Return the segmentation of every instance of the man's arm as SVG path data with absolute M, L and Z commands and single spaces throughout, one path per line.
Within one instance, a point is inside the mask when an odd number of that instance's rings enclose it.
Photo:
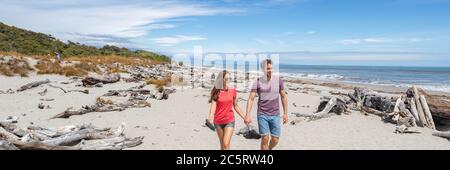
M 288 112 L 287 108 L 288 110 L 287 106 L 288 108 L 287 94 L 285 90 L 281 90 L 280 93 L 282 102 L 283 112 L 283 124 L 286 124 L 288 121 L 288 114 L 286 113 Z
M 247 102 L 246 111 L 246 116 L 245 120 L 247 124 L 250 124 L 251 122 L 251 112 L 255 96 L 256 96 L 256 92 L 250 92 L 250 94 Z

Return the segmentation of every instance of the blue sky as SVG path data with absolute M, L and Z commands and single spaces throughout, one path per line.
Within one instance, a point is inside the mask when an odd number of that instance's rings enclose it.
M 146 0 L 74 0 L 70 1 L 48 0 L 0 0 L 1 4 L 0 22 L 32 30 L 51 34 L 62 40 L 70 40 L 97 46 L 108 44 L 144 49 L 172 54 L 179 52 L 192 52 L 195 45 L 202 46 L 204 51 L 213 52 L 279 52 L 283 61 L 296 61 L 302 64 L 398 65 L 411 65 L 450 66 L 450 0 L 277 0 Z

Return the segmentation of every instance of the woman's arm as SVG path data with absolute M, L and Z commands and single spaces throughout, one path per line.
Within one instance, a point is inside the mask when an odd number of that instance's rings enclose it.
M 237 101 L 236 98 L 233 98 L 233 104 L 234 108 L 233 106 L 234 109 L 242 118 L 243 119 L 245 120 L 246 113 L 245 115 L 241 110 Z
M 212 101 L 210 107 L 209 117 L 208 118 L 211 124 L 213 124 L 214 115 L 216 110 L 216 101 Z

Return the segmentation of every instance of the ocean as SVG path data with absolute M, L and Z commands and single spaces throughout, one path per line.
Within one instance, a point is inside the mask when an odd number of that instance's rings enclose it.
M 281 75 L 293 77 L 316 79 L 331 80 L 380 85 L 386 85 L 400 87 L 409 87 L 413 85 L 418 85 L 418 86 L 428 90 L 450 92 L 450 67 L 405 67 L 383 66 L 336 66 L 314 65 L 280 65 L 279 68 Z
M 353 83 L 357 83 L 392 86 L 399 87 L 411 87 L 412 85 L 416 85 L 421 88 L 434 91 L 450 92 L 450 67 L 422 67 L 400 66 L 364 66 L 324 65 L 298 65 L 294 63 L 292 64 L 280 64 L 274 68 L 279 71 L 282 76 L 285 76 L 297 78 L 303 78 L 325 80 L 341 81 Z M 233 70 L 234 67 L 241 71 L 245 70 L 245 63 L 238 63 L 235 67 L 233 62 L 224 63 L 216 62 L 217 63 L 205 64 L 204 67 L 211 68 L 220 68 L 227 67 L 228 70 Z M 259 68 L 254 64 L 249 64 L 247 67 L 250 72 L 255 72 Z

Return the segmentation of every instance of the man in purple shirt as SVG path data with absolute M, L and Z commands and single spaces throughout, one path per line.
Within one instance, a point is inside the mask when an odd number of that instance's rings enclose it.
M 267 59 L 262 61 L 261 65 L 264 75 L 256 80 L 253 84 L 251 90 L 247 104 L 245 123 L 249 125 L 252 121 L 251 114 L 250 114 L 255 96 L 258 94 L 258 105 L 257 116 L 258 122 L 259 132 L 261 136 L 261 150 L 272 150 L 278 143 L 281 132 L 280 110 L 279 107 L 279 95 L 281 98 L 283 109 L 282 119 L 284 124 L 288 123 L 287 106 L 287 95 L 284 89 L 284 83 L 282 79 L 278 76 L 272 75 L 272 61 L 269 59 Z

